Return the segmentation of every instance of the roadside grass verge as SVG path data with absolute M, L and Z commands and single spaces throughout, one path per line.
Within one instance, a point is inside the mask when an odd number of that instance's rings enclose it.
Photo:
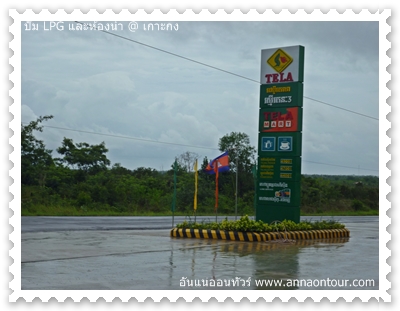
M 170 210 L 158 211 L 153 211 L 136 209 L 129 211 L 122 211 L 116 208 L 111 207 L 98 209 L 88 208 L 84 206 L 79 207 L 67 205 L 54 205 L 30 204 L 27 206 L 23 206 L 21 210 L 21 216 L 172 216 L 172 212 Z M 339 211 L 333 210 L 331 211 L 325 211 L 320 213 L 312 212 L 307 213 L 301 211 L 301 216 L 379 216 L 379 210 L 355 211 Z M 195 217 L 194 211 L 177 211 L 173 214 L 176 216 L 180 216 Z M 196 216 L 212 216 L 212 213 L 208 212 L 197 212 Z M 235 213 L 218 213 L 218 217 L 235 216 Z M 239 214 L 238 213 L 237 217 L 244 216 Z M 249 216 L 253 216 L 252 214 L 248 214 Z

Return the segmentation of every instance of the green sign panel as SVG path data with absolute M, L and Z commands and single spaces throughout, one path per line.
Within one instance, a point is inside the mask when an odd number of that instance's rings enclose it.
M 302 138 L 301 132 L 284 132 L 280 133 L 259 133 L 259 150 L 258 154 L 260 157 L 279 156 L 277 157 L 287 156 L 291 156 L 295 157 L 297 156 L 301 156 Z
M 268 108 L 260 109 L 259 124 L 259 132 L 297 132 L 302 130 L 302 107 L 280 107 L 278 108 Z
M 300 207 L 285 206 L 281 206 L 261 205 L 257 206 L 257 219 L 261 220 L 266 223 L 271 223 L 278 220 L 280 221 L 285 219 L 295 221 L 293 222 L 300 223 Z
M 257 205 L 283 206 L 300 206 L 300 182 L 280 181 L 272 181 L 265 179 L 259 179 L 257 185 Z
M 293 106 L 302 107 L 303 105 L 303 83 L 299 82 L 294 82 L 290 83 L 270 84 L 264 84 L 260 86 L 260 108 L 275 107 L 295 107 Z
M 258 178 L 268 180 L 291 181 L 300 181 L 301 177 L 301 157 L 258 157 Z

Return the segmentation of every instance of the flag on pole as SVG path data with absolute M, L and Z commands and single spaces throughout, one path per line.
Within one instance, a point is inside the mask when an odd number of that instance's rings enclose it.
M 218 181 L 219 173 L 229 171 L 230 167 L 229 166 L 229 159 L 228 152 L 225 152 L 219 156 L 211 161 L 204 170 L 204 172 L 211 175 L 211 174 L 215 174 L 216 176 L 215 182 L 216 186 L 215 193 L 215 211 L 217 211 L 218 207 Z
M 210 174 L 215 174 L 216 172 L 216 168 L 218 168 L 218 172 L 225 172 L 229 171 L 230 167 L 229 166 L 229 159 L 228 152 L 225 152 L 216 158 L 211 161 L 204 170 L 205 173 Z
M 198 180 L 198 163 L 197 158 L 194 165 L 195 177 L 195 184 L 194 201 L 194 210 L 196 213 L 197 207 L 197 196 Z

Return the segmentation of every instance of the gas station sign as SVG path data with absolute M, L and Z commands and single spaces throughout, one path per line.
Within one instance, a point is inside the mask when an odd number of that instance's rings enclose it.
M 296 106 L 303 107 L 303 83 L 299 82 L 293 83 L 286 83 L 267 85 L 265 84 L 260 86 L 260 108 L 264 108 L 283 107 L 291 107 Z
M 302 127 L 302 107 L 284 107 L 282 108 L 268 108 L 260 109 L 259 126 L 259 132 L 294 132 L 301 131 Z
M 300 181 L 301 177 L 301 171 L 300 169 L 301 165 L 301 161 L 300 157 L 258 157 L 258 178 L 262 179 L 275 180 Z
M 262 50 L 261 57 L 261 84 L 267 84 L 291 82 L 303 82 L 304 76 L 304 46 L 291 46 L 289 47 L 285 47 L 273 49 L 268 49 Z
M 278 181 L 272 181 L 260 179 L 258 183 L 257 202 L 261 205 L 265 205 L 276 206 L 279 208 L 280 205 L 291 206 L 300 206 L 300 193 L 298 189 L 300 182 Z
M 304 58 L 304 46 L 293 46 L 265 50 L 261 50 L 261 77 L 259 112 L 258 166 L 256 193 L 256 219 L 268 222 L 277 220 L 281 221 L 285 219 L 300 222 L 301 183 L 301 171 L 303 100 Z
M 301 154 L 302 140 L 302 136 L 300 132 L 286 132 L 282 133 L 259 133 L 259 156 L 299 156 L 299 158 Z

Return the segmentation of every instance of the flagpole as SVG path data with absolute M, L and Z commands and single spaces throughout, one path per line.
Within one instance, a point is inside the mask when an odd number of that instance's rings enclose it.
M 238 193 L 238 155 L 236 155 L 236 184 L 235 201 L 235 220 L 237 220 L 237 205 L 238 201 L 237 203 Z
M 174 190 L 173 194 L 172 211 L 172 229 L 174 226 L 174 214 L 176 206 L 176 175 L 177 163 L 175 159 L 174 166 Z
M 229 171 L 229 161 L 228 150 L 221 155 L 213 160 L 209 163 L 204 171 L 210 174 L 215 173 L 216 177 L 215 182 L 216 186 L 215 193 L 215 211 L 216 221 L 218 221 L 218 177 L 220 168 L 222 172 Z
M 195 218 L 194 222 L 196 223 L 197 209 L 197 197 L 198 179 L 198 161 L 196 158 L 194 167 L 195 173 L 195 185 L 194 202 L 194 210 Z
M 254 196 L 254 220 L 258 219 L 257 218 L 257 164 L 254 164 Z
M 218 160 L 216 160 L 214 166 L 215 173 L 216 177 L 216 182 L 215 199 L 215 207 L 216 221 L 217 223 L 217 218 L 218 202 L 218 183 L 219 171 Z
M 257 161 L 253 166 L 252 170 L 254 182 L 254 187 L 255 187 L 253 207 L 254 209 L 254 218 L 256 221 L 257 217 L 256 213 L 257 207 L 256 209 L 257 201 L 257 192 L 256 194 L 257 188 Z

